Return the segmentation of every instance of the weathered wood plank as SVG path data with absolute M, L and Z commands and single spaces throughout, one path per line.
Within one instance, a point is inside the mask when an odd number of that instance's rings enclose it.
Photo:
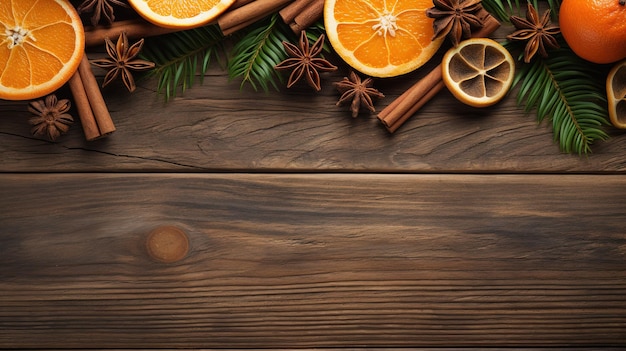
M 468 347 L 457 347 L 451 348 L 447 347 L 441 348 L 442 347 L 396 348 L 378 348 L 364 347 L 360 348 L 350 347 L 344 348 L 320 348 L 310 349 L 306 348 L 276 349 L 260 349 L 256 348 L 236 349 L 231 348 L 225 349 L 184 349 L 191 351 L 275 351 L 362 351 L 449 351 L 494 351 L 494 348 Z M 497 348 L 497 350 L 516 351 L 556 351 L 561 349 L 552 347 L 525 347 L 523 348 L 509 347 Z M 620 351 L 624 348 L 614 347 L 576 347 L 576 351 Z M 161 348 L 157 349 L 89 349 L 95 351 L 178 351 L 181 349 L 164 349 Z M 54 351 L 62 351 L 62 349 L 54 349 Z M 561 348 L 564 350 L 569 350 L 569 348 Z M 40 349 L 43 351 L 47 349 Z
M 324 77 L 325 87 L 318 95 L 306 87 L 299 86 L 282 92 L 254 92 L 247 88 L 241 91 L 238 82 L 229 81 L 225 73 L 216 68 L 206 78 L 203 86 L 195 86 L 180 97 L 166 104 L 154 93 L 155 81 L 144 81 L 132 95 L 114 85 L 103 90 L 118 131 L 104 140 L 85 142 L 79 122 L 57 144 L 31 137 L 25 102 L 0 101 L 0 153 L 2 157 L 0 171 L 30 172 L 51 171 L 163 171 L 248 170 L 269 171 L 283 169 L 298 171 L 335 170 L 389 172 L 624 172 L 626 168 L 626 136 L 616 130 L 610 130 L 611 141 L 597 143 L 591 158 L 560 154 L 547 124 L 537 125 L 533 115 L 526 115 L 515 105 L 513 96 L 496 106 L 481 110 L 467 107 L 458 102 L 446 91 L 442 92 L 392 136 L 372 114 L 353 119 L 344 107 L 334 106 L 338 96 L 329 82 L 340 80 L 347 70 Z M 379 110 L 391 102 L 424 72 L 417 72 L 401 79 L 377 81 L 376 85 L 387 97 L 376 105 Z
M 0 348 L 216 348 L 498 346 L 626 346 L 626 177 L 615 175 L 496 175 L 196 174 L 0 174 Z M 187 231 L 191 246 L 186 259 L 170 264 L 155 262 L 145 250 L 146 233 L 163 223 L 175 225 Z

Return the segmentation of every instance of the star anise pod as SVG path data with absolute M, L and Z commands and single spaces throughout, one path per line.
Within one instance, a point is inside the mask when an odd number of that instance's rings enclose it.
M 69 127 L 73 122 L 72 116 L 67 113 L 71 105 L 68 99 L 59 100 L 54 94 L 46 96 L 45 100 L 38 100 L 30 102 L 27 110 L 36 116 L 29 119 L 29 123 L 34 126 L 30 131 L 36 136 L 41 136 L 46 135 L 53 141 L 62 134 L 68 131 Z
M 321 91 L 320 77 L 319 72 L 335 71 L 337 67 L 333 65 L 328 61 L 317 56 L 322 52 L 325 37 L 322 33 L 311 47 L 305 31 L 301 31 L 301 34 L 298 47 L 288 42 L 284 41 L 282 43 L 286 51 L 291 56 L 274 67 L 277 70 L 291 69 L 292 71 L 288 81 L 287 88 L 290 88 L 305 75 L 307 83 L 317 91 Z
M 133 77 L 130 70 L 139 71 L 153 69 L 156 65 L 152 62 L 134 58 L 139 54 L 145 39 L 141 39 L 130 47 L 126 33 L 122 31 L 115 46 L 109 38 L 105 38 L 106 48 L 109 58 L 98 59 L 89 61 L 94 65 L 109 70 L 104 78 L 103 87 L 107 85 L 116 78 L 120 73 L 124 84 L 130 92 L 134 91 L 136 87 Z
M 370 112 L 375 112 L 372 97 L 379 98 L 385 97 L 382 93 L 376 89 L 372 87 L 373 83 L 372 78 L 367 78 L 363 81 L 354 71 L 350 71 L 349 77 L 344 77 L 340 82 L 336 82 L 335 85 L 337 89 L 342 94 L 336 105 L 339 105 L 350 100 L 351 100 L 351 105 L 352 117 L 355 118 L 358 116 L 361 106 L 367 108 Z
M 527 41 L 524 53 L 524 62 L 529 63 L 533 56 L 538 52 L 544 57 L 548 57 L 547 48 L 554 49 L 560 47 L 555 37 L 560 31 L 559 26 L 552 24 L 550 20 L 550 9 L 546 10 L 541 18 L 538 12 L 529 1 L 525 19 L 517 16 L 511 16 L 510 19 L 517 30 L 511 34 L 507 36 L 507 39 L 514 40 Z
M 81 4 L 77 9 L 78 13 L 81 14 L 85 12 L 92 12 L 91 22 L 93 26 L 97 26 L 102 16 L 104 17 L 104 21 L 109 25 L 115 21 L 114 10 L 113 6 L 109 3 L 128 8 L 128 5 L 118 0 L 84 0 Z
M 433 25 L 435 33 L 433 39 L 447 35 L 455 47 L 457 46 L 462 39 L 470 38 L 472 29 L 481 28 L 484 26 L 484 22 L 475 14 L 483 8 L 480 0 L 433 0 L 434 7 L 427 9 L 426 12 L 427 16 L 435 19 Z

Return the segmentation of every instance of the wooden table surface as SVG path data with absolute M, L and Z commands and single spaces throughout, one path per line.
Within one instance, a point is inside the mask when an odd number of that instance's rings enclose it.
M 266 93 L 243 88 L 218 67 L 210 70 L 204 82 L 167 103 L 155 91 L 155 81 L 141 81 L 136 92 L 129 95 L 118 82 L 102 90 L 118 130 L 107 138 L 85 142 L 79 122 L 55 143 L 30 135 L 26 102 L 0 102 L 0 348 L 36 349 L 105 348 L 125 349 L 320 348 L 497 348 L 520 349 L 562 347 L 621 348 L 626 342 L 626 133 L 609 128 L 610 140 L 596 143 L 590 156 L 567 155 L 559 151 L 549 126 L 517 107 L 512 96 L 488 109 L 467 108 L 444 90 L 394 134 L 389 134 L 372 114 L 352 119 L 344 106 L 335 106 L 338 95 L 328 84 L 347 74 L 346 68 L 322 77 L 327 85 L 318 95 L 305 86 Z M 185 232 L 189 247 L 184 258 L 165 263 L 150 256 L 149 232 L 161 226 L 174 226 Z M 387 96 L 376 105 L 380 111 L 421 75 L 419 71 L 401 79 L 377 80 L 375 86 Z

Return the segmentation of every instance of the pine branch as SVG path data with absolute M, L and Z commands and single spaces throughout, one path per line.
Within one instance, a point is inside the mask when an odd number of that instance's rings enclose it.
M 516 75 L 516 84 L 520 84 L 517 100 L 518 105 L 525 105 L 526 113 L 535 108 L 539 124 L 546 118 L 551 119 L 554 138 L 559 144 L 562 151 L 569 153 L 587 154 L 591 152 L 591 146 L 595 140 L 606 140 L 608 136 L 602 127 L 609 124 L 606 98 L 604 90 L 604 81 L 598 77 L 604 77 L 597 66 L 591 65 L 579 58 L 568 47 L 551 52 L 551 56 L 546 59 L 537 58 L 527 65 L 523 65 Z
M 235 45 L 228 67 L 230 79 L 242 78 L 241 87 L 248 83 L 257 91 L 259 86 L 265 91 L 269 91 L 270 84 L 275 90 L 280 90 L 276 82 L 283 83 L 283 76 L 273 68 L 288 57 L 283 45 L 283 41 L 296 43 L 298 38 L 276 13 L 252 26 L 243 35 Z M 325 29 L 323 25 L 323 20 L 318 21 L 306 29 L 307 37 L 311 43 L 317 41 L 321 35 L 325 33 Z M 323 48 L 324 52 L 331 52 L 330 45 L 325 41 Z
M 223 50 L 223 36 L 216 24 L 146 39 L 141 55 L 146 59 L 156 63 L 156 68 L 150 72 L 158 77 L 158 92 L 164 94 L 166 101 L 175 96 L 179 89 L 183 92 L 195 83 L 196 75 L 200 76 L 200 84 L 202 84 L 205 74 L 213 57 L 219 59 L 219 52 Z
M 282 83 L 282 76 L 274 70 L 274 66 L 286 59 L 287 55 L 282 44 L 283 41 L 292 41 L 296 39 L 289 27 L 285 25 L 279 15 L 275 14 L 250 27 L 236 43 L 232 50 L 231 57 L 228 63 L 228 70 L 230 79 L 242 78 L 241 87 L 248 82 L 256 91 L 260 86 L 264 91 L 268 91 L 270 84 L 274 89 L 279 90 L 277 81 Z

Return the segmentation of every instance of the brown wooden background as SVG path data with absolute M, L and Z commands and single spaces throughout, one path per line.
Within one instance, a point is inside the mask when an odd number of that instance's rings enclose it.
M 303 85 L 279 92 L 255 92 L 232 81 L 216 66 L 203 82 L 166 104 L 155 92 L 155 81 L 141 81 L 136 92 L 128 95 L 118 83 L 103 90 L 118 131 L 97 142 L 85 142 L 79 123 L 55 143 L 30 135 L 25 101 L 0 103 L 0 348 L 43 349 L 168 349 L 295 348 L 548 349 L 563 347 L 621 349 L 626 343 L 626 134 L 610 128 L 611 140 L 597 143 L 588 157 L 560 153 L 548 125 L 535 123 L 534 115 L 523 113 L 511 97 L 493 107 L 479 111 L 460 104 L 445 90 L 392 136 L 371 114 L 352 119 L 344 107 L 334 106 L 338 96 L 330 84 L 348 73 L 345 68 L 324 77 L 324 89 L 317 95 Z M 187 232 L 191 249 L 184 259 L 168 265 L 151 259 L 145 249 L 146 234 L 159 225 L 175 225 Z M 424 73 L 418 71 L 401 79 L 377 80 L 375 86 L 388 96 L 376 104 L 379 111 Z

